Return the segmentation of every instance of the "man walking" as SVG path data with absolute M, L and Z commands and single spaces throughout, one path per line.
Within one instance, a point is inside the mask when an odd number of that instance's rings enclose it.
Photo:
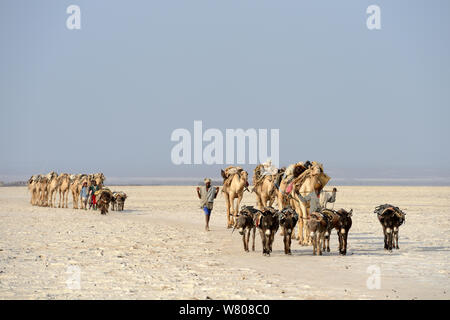
M 214 199 L 216 198 L 219 191 L 219 187 L 215 187 L 215 188 L 211 186 L 211 181 L 208 177 L 204 179 L 205 186 L 199 187 L 197 187 L 197 194 L 200 200 L 200 208 L 203 209 L 205 216 L 205 220 L 206 224 L 205 227 L 205 231 L 209 231 L 209 224 L 211 212 L 212 212 Z

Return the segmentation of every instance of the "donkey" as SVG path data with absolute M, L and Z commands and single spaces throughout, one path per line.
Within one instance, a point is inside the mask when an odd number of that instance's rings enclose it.
M 312 241 L 313 247 L 313 255 L 319 254 L 317 255 L 322 255 L 321 245 L 328 227 L 328 221 L 326 216 L 322 214 L 317 212 L 313 212 L 307 221 L 307 225 L 310 231 L 310 236 Z
M 252 233 L 253 238 L 252 241 L 252 251 L 255 251 L 255 240 L 256 226 L 255 224 L 256 216 L 261 213 L 261 212 L 252 206 L 242 206 L 241 210 L 237 215 L 237 220 L 232 232 L 237 228 L 242 236 L 244 248 L 244 251 L 249 252 L 249 244 L 250 234 Z
M 119 211 L 123 211 L 124 207 L 125 200 L 127 199 L 127 195 L 123 192 L 113 192 L 113 196 L 111 200 L 111 208 L 114 212 L 114 210 Z
M 330 241 L 331 231 L 336 228 L 337 232 L 339 241 L 339 253 L 342 255 L 346 255 L 348 233 L 352 225 L 352 221 L 351 217 L 353 212 L 352 208 L 349 212 L 343 209 L 336 211 L 328 209 L 323 209 L 322 213 L 327 215 L 328 219 L 328 224 L 327 229 L 325 233 L 323 244 L 323 251 L 330 252 L 329 241 Z
M 279 212 L 275 209 L 271 207 L 265 207 L 256 217 L 256 227 L 259 229 L 262 242 L 263 251 L 263 255 L 269 256 L 272 251 L 272 246 L 276 232 L 278 231 L 279 225 L 279 221 L 278 216 Z
M 291 245 L 292 233 L 298 221 L 298 215 L 292 207 L 288 206 L 280 212 L 279 219 L 279 223 L 281 227 L 283 235 L 284 249 L 286 255 L 291 255 Z
M 377 213 L 378 218 L 383 228 L 384 238 L 384 249 L 387 250 L 392 251 L 392 248 L 399 249 L 398 243 L 398 239 L 399 227 L 405 222 L 405 218 L 406 214 L 401 210 L 397 207 L 387 204 L 377 206 L 374 212 Z
M 106 214 L 108 211 L 109 206 L 110 202 L 113 197 L 113 195 L 109 189 L 103 188 L 105 189 L 101 189 L 100 192 L 97 203 L 97 206 L 100 210 L 102 215 L 106 215 Z

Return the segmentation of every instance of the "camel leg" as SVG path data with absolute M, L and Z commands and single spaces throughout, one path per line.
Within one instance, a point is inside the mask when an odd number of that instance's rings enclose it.
M 50 206 L 49 205 L 49 194 L 47 190 L 45 194 L 45 198 L 44 202 L 46 207 Z
M 272 208 L 274 201 L 275 203 L 275 198 L 273 197 L 272 196 L 269 200 L 269 206 L 271 206 Z M 279 210 L 281 210 L 280 208 Z
M 56 207 L 56 194 L 57 196 L 56 190 L 53 190 L 51 194 L 51 207 L 54 208 Z
M 311 245 L 311 241 L 310 232 L 308 224 L 304 224 L 303 227 L 304 236 L 303 241 L 303 245 Z M 309 218 L 310 214 L 309 215 L 309 210 L 306 206 L 304 207 L 303 216 L 305 220 Z
M 282 192 L 278 192 L 277 199 L 278 206 L 278 210 L 282 210 L 283 206 L 283 197 Z
M 73 207 L 74 209 L 78 209 L 78 198 L 76 192 L 77 191 L 72 191 L 73 201 Z
M 231 228 L 234 224 L 235 211 L 234 200 L 235 199 L 234 195 L 230 194 L 229 195 L 230 210 L 229 223 L 229 228 Z
M 54 205 L 56 209 L 57 196 L 58 192 L 58 191 L 55 191 L 54 196 Z
M 294 202 L 294 207 L 299 216 L 298 224 L 297 229 L 298 227 L 298 235 L 297 240 L 299 240 L 299 244 L 304 245 L 305 245 L 304 230 L 307 231 L 306 227 L 307 227 L 306 221 L 307 217 L 307 211 L 306 206 L 302 203 Z M 306 235 L 305 236 L 310 236 L 308 235 L 310 234 Z
M 241 200 L 242 202 L 243 193 L 240 194 L 239 193 L 237 198 L 236 205 L 234 212 L 233 219 L 233 226 L 236 220 L 236 215 L 239 211 Z
M 263 194 L 261 196 L 261 203 L 264 208 L 267 204 L 268 200 L 267 195 Z
M 228 194 L 224 194 L 225 198 L 226 206 L 227 213 L 226 211 L 227 219 L 227 228 L 230 228 L 230 212 L 231 208 L 230 199 Z
M 262 210 L 263 208 L 263 202 L 260 195 L 258 194 L 256 195 L 257 199 L 257 208 L 258 210 Z

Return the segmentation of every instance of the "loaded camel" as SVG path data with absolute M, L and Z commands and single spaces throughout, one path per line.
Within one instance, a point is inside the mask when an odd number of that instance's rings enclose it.
M 273 202 L 275 201 L 277 190 L 275 185 L 278 175 L 282 174 L 282 171 L 278 170 L 274 167 L 271 166 L 271 162 L 266 163 L 258 165 L 254 170 L 253 181 L 254 186 L 252 192 L 256 193 L 257 203 L 257 208 L 260 210 L 267 206 L 272 206 Z M 263 174 L 263 170 L 266 169 L 264 176 Z
M 51 207 L 56 207 L 56 197 L 58 192 L 59 186 L 58 174 L 57 173 L 52 171 L 48 176 L 49 179 L 47 187 L 48 199 L 48 206 Z
M 222 191 L 224 195 L 225 200 L 227 209 L 227 227 L 231 229 L 235 223 L 236 214 L 238 213 L 240 204 L 241 203 L 244 192 L 248 185 L 248 173 L 239 167 L 229 167 L 224 170 L 221 170 L 221 174 L 224 179 Z M 236 198 L 236 205 L 235 203 Z
M 38 205 L 39 197 L 38 182 L 41 177 L 41 175 L 33 175 L 28 181 L 28 189 L 31 195 L 31 199 L 30 201 L 31 205 Z
M 306 203 L 302 201 L 298 198 L 298 194 L 305 195 L 309 195 L 314 190 L 318 195 L 331 178 L 323 172 L 323 167 L 320 163 L 313 161 L 306 167 L 301 168 L 302 164 L 296 164 L 302 169 L 300 174 L 296 177 L 287 177 L 281 181 L 278 194 L 278 204 L 279 208 L 283 208 L 288 205 L 292 206 L 299 215 L 298 230 L 298 238 L 300 245 L 309 245 L 311 242 L 310 231 L 309 233 L 308 225 L 304 222 L 308 220 L 310 214 Z
M 59 199 L 58 208 L 68 208 L 68 199 L 70 184 L 70 179 L 68 174 L 67 173 L 63 173 L 58 176 L 59 191 Z

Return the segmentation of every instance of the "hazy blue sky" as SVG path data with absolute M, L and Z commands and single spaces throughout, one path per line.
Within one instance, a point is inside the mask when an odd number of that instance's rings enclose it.
M 282 165 L 306 159 L 321 161 L 333 173 L 340 175 L 354 167 L 367 176 L 376 176 L 381 172 L 392 176 L 423 175 L 440 170 L 450 172 L 449 124 L 450 112 L 450 1 L 361 1 L 236 0 L 108 1 L 34 1 L 0 0 L 0 179 L 50 171 L 83 172 L 103 171 L 106 176 L 199 177 L 205 175 L 218 176 L 218 166 L 174 166 L 170 160 L 170 152 L 175 143 L 170 141 L 171 132 L 177 128 L 193 129 L 193 120 L 202 120 L 204 128 L 280 128 L 280 161 Z M 381 6 L 381 30 L 371 31 L 366 28 L 366 9 L 371 3 Z M 81 7 L 81 30 L 66 29 L 66 9 L 72 3 Z

